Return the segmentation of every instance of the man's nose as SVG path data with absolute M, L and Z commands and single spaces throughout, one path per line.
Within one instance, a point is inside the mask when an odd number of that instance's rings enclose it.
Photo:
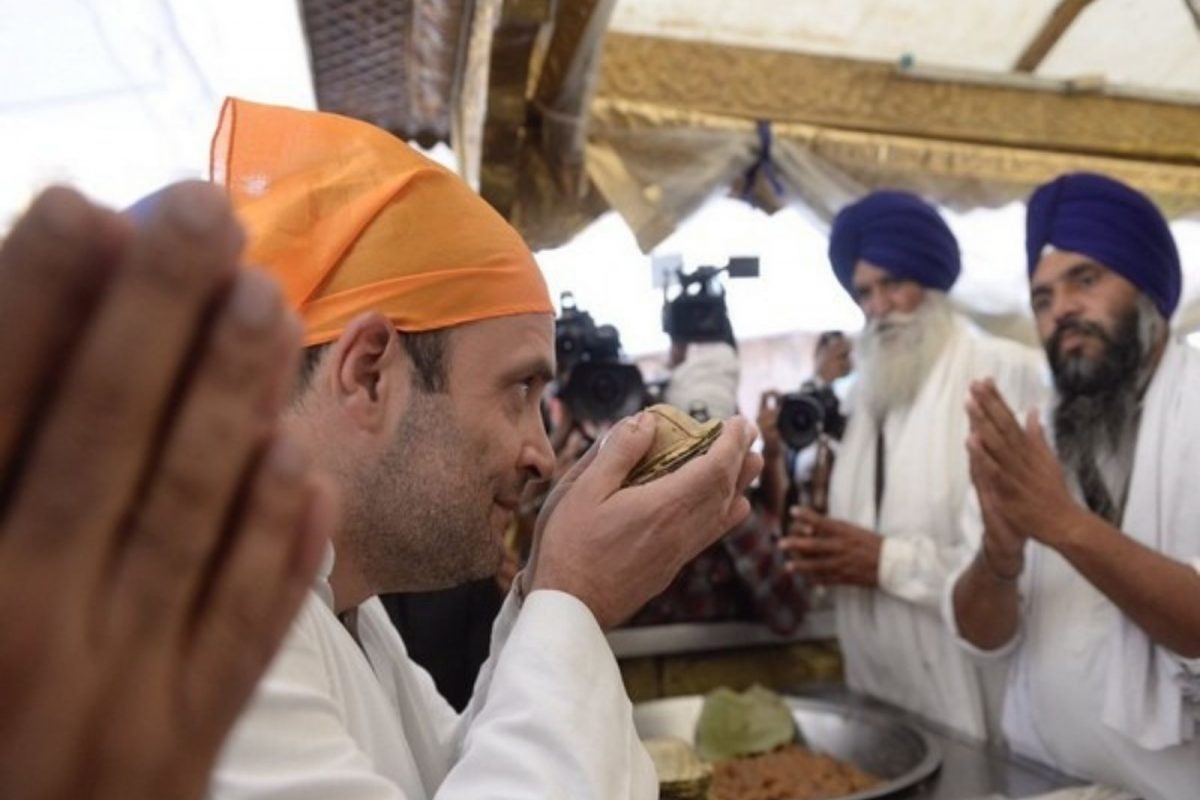
M 539 426 L 536 432 L 527 443 L 523 449 L 522 466 L 534 480 L 548 480 L 552 477 L 556 460 L 555 455 L 548 436 L 543 428 Z
M 871 293 L 864 305 L 864 312 L 869 321 L 879 320 L 887 316 L 893 310 L 893 305 L 889 296 L 883 291 L 876 291 Z
M 1076 296 L 1072 292 L 1059 290 L 1052 295 L 1051 306 L 1051 318 L 1056 326 L 1065 320 L 1078 317 L 1081 310 Z

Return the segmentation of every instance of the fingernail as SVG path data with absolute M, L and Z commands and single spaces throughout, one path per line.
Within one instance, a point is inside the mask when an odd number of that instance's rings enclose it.
M 296 479 L 301 477 L 306 471 L 308 464 L 308 453 L 288 435 L 281 434 L 276 437 L 267 456 L 267 464 L 269 469 L 278 476 L 287 479 Z
M 276 317 L 279 311 L 279 294 L 276 282 L 265 274 L 254 272 L 242 272 L 236 280 L 231 301 L 231 310 L 236 319 L 242 324 L 250 328 L 259 329 L 267 327 Z
M 632 431 L 639 431 L 647 415 L 645 411 L 640 411 L 630 418 L 630 423 Z

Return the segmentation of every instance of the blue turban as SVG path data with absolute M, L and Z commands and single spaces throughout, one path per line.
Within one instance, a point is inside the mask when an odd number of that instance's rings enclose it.
M 854 296 L 852 277 L 856 263 L 863 259 L 901 279 L 913 280 L 927 288 L 948 291 L 960 273 L 961 263 L 958 245 L 950 229 L 934 207 L 912 194 L 898 191 L 877 191 L 842 209 L 834 219 L 828 253 L 836 276 L 847 292 Z
M 1060 177 L 1038 188 L 1029 199 L 1027 215 L 1026 245 L 1029 275 L 1034 273 L 1047 244 L 1061 250 L 1082 253 L 1123 276 L 1153 302 L 1165 318 L 1169 319 L 1179 302 L 1182 281 L 1180 257 L 1166 220 L 1154 204 L 1143 194 L 1113 179 L 1098 174 L 1072 173 Z

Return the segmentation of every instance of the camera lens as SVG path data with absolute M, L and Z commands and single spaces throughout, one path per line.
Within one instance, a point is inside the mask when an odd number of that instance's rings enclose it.
M 575 366 L 561 394 L 575 418 L 602 421 L 614 421 L 637 411 L 642 406 L 645 395 L 645 388 L 639 371 L 636 366 L 627 364 L 584 362 Z
M 800 450 L 815 442 L 821 431 L 824 420 L 824 408 L 820 400 L 807 393 L 787 394 L 781 402 L 778 420 L 778 426 L 781 438 L 793 449 Z
M 585 390 L 599 408 L 610 409 L 620 404 L 623 392 L 623 388 L 617 376 L 607 371 L 593 373 Z

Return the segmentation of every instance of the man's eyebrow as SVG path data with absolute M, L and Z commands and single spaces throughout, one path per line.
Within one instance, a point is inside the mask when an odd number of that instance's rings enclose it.
M 544 382 L 549 383 L 555 378 L 555 373 L 548 359 L 541 356 L 533 356 L 518 363 L 504 373 L 504 382 L 507 383 L 527 378 L 532 376 Z
M 1083 273 L 1094 270 L 1098 271 L 1106 268 L 1094 261 L 1089 259 L 1083 259 L 1073 263 L 1066 269 L 1065 273 L 1055 279 L 1031 286 L 1031 295 L 1042 293 L 1049 291 L 1052 286 L 1063 281 L 1077 278 Z
M 1090 260 L 1085 260 L 1074 263 L 1066 272 L 1066 277 L 1071 278 L 1076 278 L 1085 272 L 1096 270 L 1097 271 L 1101 269 L 1101 266 L 1095 262 Z

